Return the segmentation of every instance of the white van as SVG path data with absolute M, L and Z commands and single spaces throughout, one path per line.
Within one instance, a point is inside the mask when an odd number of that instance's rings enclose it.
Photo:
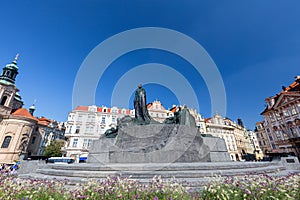
M 62 164 L 70 164 L 75 162 L 75 159 L 74 159 L 70 157 L 50 157 L 49 159 L 48 157 L 47 163 Z

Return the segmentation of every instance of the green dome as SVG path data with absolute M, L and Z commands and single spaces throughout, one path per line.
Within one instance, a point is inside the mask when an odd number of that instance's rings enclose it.
M 6 65 L 6 68 L 14 70 L 18 70 L 18 67 L 16 61 L 14 61 L 11 63 Z

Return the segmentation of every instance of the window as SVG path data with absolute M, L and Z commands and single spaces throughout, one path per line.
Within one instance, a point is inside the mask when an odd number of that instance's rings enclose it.
M 270 114 L 270 118 L 271 122 L 274 122 L 275 120 L 273 114 Z
M 272 135 L 271 137 L 269 134 L 269 140 L 272 141 L 273 141 Z
M 290 128 L 291 139 L 292 138 L 296 137 L 295 136 L 295 133 L 293 128 Z
M 283 115 L 286 117 L 290 116 L 289 115 L 287 111 L 285 110 L 283 110 Z
M 282 140 L 281 135 L 279 131 L 276 131 L 275 133 L 277 140 Z
M 292 107 L 291 110 L 292 115 L 296 115 L 297 113 L 295 107 Z
M 88 134 L 92 134 L 94 130 L 94 126 L 88 126 L 90 125 L 86 126 L 86 128 L 85 133 Z
M 88 139 L 84 139 L 83 143 L 83 147 L 87 147 L 88 145 Z
M 6 136 L 4 139 L 3 143 L 2 144 L 1 148 L 8 148 L 9 145 L 11 140 L 11 136 Z
M 90 147 L 91 145 L 93 140 L 91 139 L 84 139 L 83 146 L 84 147 Z
M 75 133 L 79 133 L 80 131 L 80 126 L 76 126 L 76 130 Z
M 82 121 L 82 117 L 84 117 L 82 115 L 78 115 L 78 121 Z
M 71 133 L 72 127 L 71 125 L 69 128 L 68 134 L 69 133 Z
M 278 121 L 281 120 L 280 114 L 277 112 L 276 111 L 275 115 Z
M 101 122 L 101 123 L 105 123 L 105 117 L 103 115 Z
M 112 117 L 112 122 L 116 122 L 116 118 L 114 117 Z
M 272 148 L 272 149 L 276 149 L 276 147 L 274 143 L 271 144 Z
M 3 96 L 2 100 L 1 101 L 1 105 L 5 105 L 7 98 L 7 96 Z
M 92 139 L 88 139 L 88 147 L 90 147 L 92 143 L 93 140 Z
M 35 135 L 32 139 L 31 145 L 32 144 L 34 144 L 36 139 Z
M 95 116 L 93 115 L 88 115 L 88 121 L 90 122 L 94 122 L 95 120 Z
M 73 146 L 72 144 L 73 147 L 77 147 L 78 141 L 78 139 L 74 139 L 73 142 Z

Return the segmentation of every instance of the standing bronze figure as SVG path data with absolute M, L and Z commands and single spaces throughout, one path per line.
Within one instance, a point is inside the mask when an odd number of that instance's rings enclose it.
M 140 85 L 139 83 L 138 88 L 135 93 L 134 103 L 135 115 L 135 119 L 136 119 L 138 124 L 149 124 L 151 120 L 151 118 L 148 112 L 147 108 L 146 97 L 146 93 L 144 89 L 143 90 L 141 83 Z

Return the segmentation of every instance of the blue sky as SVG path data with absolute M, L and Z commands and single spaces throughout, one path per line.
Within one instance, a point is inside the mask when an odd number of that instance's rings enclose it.
M 284 1 L 279 0 L 227 1 L 176 1 L 98 1 L 93 0 L 85 1 L 68 1 L 48 0 L 15 1 L 0 2 L 0 64 L 2 68 L 8 63 L 12 61 L 16 53 L 20 54 L 18 63 L 19 71 L 16 84 L 27 108 L 36 100 L 36 116 L 44 116 L 61 121 L 66 121 L 68 112 L 72 110 L 72 99 L 73 85 L 78 71 L 83 61 L 96 46 L 111 36 L 127 30 L 143 27 L 160 27 L 175 30 L 192 38 L 204 47 L 217 66 L 224 81 L 227 101 L 227 116 L 235 121 L 240 116 L 248 128 L 254 129 L 255 122 L 262 120 L 260 114 L 265 104 L 264 99 L 275 94 L 280 91 L 282 85 L 288 86 L 299 73 L 300 61 L 300 2 L 296 0 Z M 207 87 L 201 76 L 196 76 L 188 62 L 171 53 L 154 49 L 141 49 L 122 56 L 115 60 L 105 71 L 105 76 L 101 77 L 96 93 L 96 106 L 106 105 L 110 107 L 112 89 L 121 76 L 136 65 L 155 62 L 171 66 L 185 75 L 188 80 L 192 82 L 193 88 L 196 92 L 200 106 L 200 113 L 205 117 L 211 117 L 211 102 Z M 148 103 L 156 99 L 161 101 L 166 108 L 178 103 L 176 96 L 168 87 L 157 84 L 144 85 L 147 91 Z M 126 101 L 125 105 L 131 104 Z

